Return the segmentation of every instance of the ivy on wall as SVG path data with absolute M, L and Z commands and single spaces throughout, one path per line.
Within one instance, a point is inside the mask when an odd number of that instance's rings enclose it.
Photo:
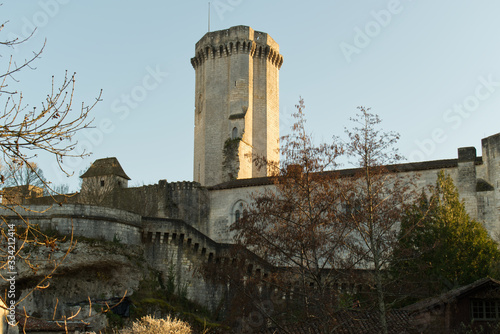
M 229 178 L 229 180 L 234 180 L 237 176 L 239 167 L 237 163 L 236 164 L 238 154 L 239 144 L 242 139 L 240 136 L 235 138 L 229 138 L 224 142 L 223 155 L 223 169 L 226 174 Z

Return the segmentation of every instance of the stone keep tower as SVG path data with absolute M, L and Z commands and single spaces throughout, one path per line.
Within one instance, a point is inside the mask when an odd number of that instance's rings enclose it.
M 196 53 L 191 62 L 196 72 L 195 106 L 194 165 L 194 181 L 199 182 L 204 186 L 210 186 L 235 179 L 259 177 L 268 175 L 268 171 L 253 165 L 250 156 L 264 157 L 269 161 L 279 161 L 279 71 L 284 59 L 279 53 L 279 46 L 268 34 L 256 31 L 246 26 L 237 26 L 230 29 L 206 33 L 196 44 Z

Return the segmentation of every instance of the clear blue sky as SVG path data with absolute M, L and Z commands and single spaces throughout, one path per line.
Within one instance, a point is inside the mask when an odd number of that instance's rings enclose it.
M 398 131 L 401 135 L 399 149 L 410 161 L 455 158 L 457 147 L 475 146 L 480 156 L 480 138 L 500 132 L 500 46 L 498 42 L 500 2 L 493 0 L 473 1 L 333 1 L 212 0 L 211 29 L 218 30 L 241 24 L 269 33 L 279 44 L 285 60 L 280 72 L 280 102 L 281 134 L 288 133 L 291 113 L 300 96 L 305 99 L 309 129 L 318 140 L 328 141 L 334 135 L 340 135 L 359 105 L 367 106 L 382 117 L 384 129 Z M 51 76 L 62 79 L 65 70 L 77 73 L 75 107 L 83 101 L 91 102 L 103 88 L 103 100 L 94 111 L 96 129 L 79 136 L 81 144 L 89 146 L 93 153 L 92 158 L 70 163 L 76 175 L 68 180 L 53 172 L 52 161 L 41 159 L 40 163 L 47 177 L 56 183 L 69 183 L 75 190 L 79 172 L 97 158 L 116 156 L 134 184 L 152 184 L 163 178 L 171 181 L 192 180 L 194 99 L 194 71 L 190 63 L 195 44 L 207 31 L 207 0 L 166 1 L 95 1 L 57 0 L 19 1 L 9 0 L 0 7 L 1 19 L 8 22 L 2 33 L 2 40 L 12 36 L 25 36 L 31 29 L 38 27 L 35 36 L 12 52 L 20 60 L 31 51 L 39 49 L 46 37 L 47 43 L 43 56 L 36 64 L 37 70 L 27 72 L 17 78 L 29 105 L 37 106 L 50 89 Z M 156 72 L 156 81 L 147 81 L 148 90 L 144 89 L 144 77 Z M 8 50 L 3 49 L 1 61 L 4 67 Z M 124 97 L 133 93 L 136 98 L 128 102 Z

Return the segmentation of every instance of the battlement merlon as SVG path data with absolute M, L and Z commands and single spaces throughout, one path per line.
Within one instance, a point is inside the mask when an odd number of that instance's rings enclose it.
M 195 69 L 209 58 L 228 56 L 239 53 L 247 53 L 254 57 L 266 58 L 280 70 L 283 63 L 283 57 L 279 52 L 279 46 L 269 34 L 263 32 L 255 31 L 250 27 L 246 26 L 237 26 L 232 28 L 207 33 L 196 43 L 195 52 L 195 57 L 191 58 L 191 64 Z
M 228 29 L 210 32 L 206 33 L 196 44 L 195 49 L 196 53 L 202 50 L 206 45 L 218 46 L 225 43 L 248 40 L 254 41 L 259 44 L 268 45 L 279 52 L 279 46 L 270 35 L 264 32 L 256 31 L 248 26 L 239 25 L 241 26 L 235 26 Z
M 492 157 L 497 156 L 500 152 L 500 133 L 498 133 L 482 139 L 481 144 L 482 142 L 482 147 L 483 155 L 494 156 Z

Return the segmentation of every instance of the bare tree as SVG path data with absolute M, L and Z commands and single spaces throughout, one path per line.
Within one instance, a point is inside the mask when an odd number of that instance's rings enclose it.
M 393 248 L 397 241 L 397 235 L 402 214 L 406 203 L 412 203 L 416 196 L 414 182 L 400 173 L 396 173 L 397 169 L 389 169 L 388 166 L 402 160 L 394 146 L 399 138 L 399 134 L 392 132 L 384 132 L 379 129 L 380 119 L 377 115 L 369 113 L 369 109 L 359 107 L 360 112 L 352 121 L 356 124 L 352 130 L 346 130 L 348 139 L 344 144 L 346 155 L 354 159 L 353 163 L 358 169 L 354 176 L 344 182 L 343 201 L 346 207 L 343 218 L 355 231 L 355 236 L 352 251 L 362 257 L 366 269 L 372 269 L 376 295 L 376 307 L 379 312 L 382 333 L 387 333 L 386 308 L 386 298 L 384 284 L 384 272 L 390 261 Z
M 335 312 L 352 306 L 345 294 L 340 294 L 337 284 L 353 282 L 372 285 L 375 292 L 375 307 L 379 312 L 380 331 L 387 334 L 385 276 L 398 235 L 399 224 L 406 205 L 411 204 L 416 197 L 414 180 L 399 172 L 397 164 L 402 158 L 394 147 L 399 137 L 397 133 L 379 130 L 380 118 L 361 106 L 360 113 L 352 120 L 355 124 L 351 130 L 346 130 L 348 139 L 344 141 L 335 137 L 333 143 L 316 145 L 305 129 L 304 105 L 301 99 L 295 115 L 296 122 L 292 128 L 292 134 L 282 138 L 281 153 L 283 160 L 281 165 L 256 157 L 255 162 L 274 171 L 273 186 L 264 191 L 254 195 L 251 203 L 232 226 L 238 244 L 247 248 L 264 259 L 274 268 L 273 275 L 257 284 L 271 286 L 281 291 L 284 296 L 293 296 L 293 302 L 287 304 L 287 314 L 302 315 L 305 319 L 321 319 L 321 332 L 329 332 L 340 325 Z M 235 277 L 245 281 L 241 288 L 255 305 L 255 291 L 249 288 L 251 278 L 245 273 L 238 272 L 238 265 L 217 276 L 223 278 Z M 349 157 L 356 168 L 342 171 L 336 170 L 338 158 L 343 155 Z M 262 315 L 278 323 L 277 313 L 271 314 L 262 311 Z
M 53 184 L 55 185 L 51 185 L 52 190 L 53 190 L 51 194 L 54 195 L 63 194 L 69 194 L 70 192 L 70 188 L 68 184 Z
M 0 147 L 4 164 L 10 166 L 9 170 L 16 172 L 23 169 L 29 169 L 31 183 L 37 179 L 45 183 L 44 175 L 39 175 L 39 168 L 33 160 L 37 156 L 37 152 L 46 152 L 52 154 L 60 166 L 62 171 L 66 172 L 62 166 L 63 159 L 69 157 L 85 157 L 91 152 L 76 152 L 76 146 L 78 142 L 74 140 L 74 135 L 79 131 L 90 127 L 92 119 L 89 114 L 101 97 L 101 92 L 91 105 L 82 104 L 80 108 L 75 108 L 73 104 L 73 98 L 75 86 L 75 74 L 68 76 L 67 71 L 61 83 L 57 84 L 55 78 L 52 77 L 51 87 L 45 99 L 38 108 L 24 104 L 24 97 L 21 91 L 11 90 L 9 86 L 11 82 L 20 83 L 15 75 L 22 71 L 35 69 L 31 66 L 41 55 L 44 49 L 45 43 L 38 52 L 33 52 L 32 57 L 19 62 L 11 55 L 5 69 L 0 74 L 0 99 L 3 99 L 4 110 L 0 115 Z M 2 173 L 1 182 L 9 184 L 19 184 L 19 180 L 12 173 Z M 11 48 L 26 41 L 16 39 L 1 41 L 0 45 L 7 49 Z M 5 23 L 0 26 L 0 34 L 5 28 Z M 13 180 L 6 180 L 10 175 Z
M 11 162 L 6 162 L 6 167 L 2 170 L 2 174 L 4 177 L 4 187 L 27 186 L 34 186 L 44 188 L 47 182 L 44 176 L 42 169 L 34 162 L 24 163 L 21 160 L 19 163 Z
M 347 275 L 348 269 L 352 268 L 355 261 L 348 253 L 350 240 L 351 227 L 339 218 L 341 191 L 339 173 L 332 171 L 337 167 L 336 160 L 342 153 L 342 149 L 336 144 L 326 144 L 314 145 L 311 134 L 306 133 L 303 100 L 301 100 L 293 117 L 296 121 L 292 128 L 292 133 L 282 138 L 281 153 L 283 160 L 280 165 L 256 157 L 257 163 L 273 170 L 275 175 L 273 179 L 274 187 L 254 195 L 252 203 L 247 207 L 241 218 L 234 222 L 232 229 L 236 234 L 236 241 L 264 259 L 277 269 L 269 282 L 287 296 L 293 296 L 287 312 L 303 319 L 322 319 L 325 330 L 333 324 L 331 316 L 339 306 L 336 292 L 332 287 L 341 282 L 351 281 Z
M 19 61 L 13 56 L 5 57 L 6 52 L 1 55 L 8 60 L 0 74 L 0 97 L 3 110 L 0 114 L 0 146 L 2 165 L 10 165 L 14 167 L 10 172 L 1 172 L 0 181 L 5 185 L 22 183 L 41 184 L 50 189 L 51 185 L 47 183 L 35 162 L 38 153 L 44 152 L 53 156 L 62 171 L 67 173 L 62 166 L 63 160 L 68 157 L 83 157 L 91 152 L 77 152 L 75 134 L 89 127 L 92 121 L 91 111 L 100 99 L 101 94 L 89 105 L 83 104 L 79 107 L 74 107 L 75 74 L 69 75 L 66 72 L 59 83 L 52 77 L 48 94 L 40 106 L 30 106 L 25 103 L 25 98 L 22 92 L 11 88 L 12 84 L 21 85 L 17 75 L 22 71 L 34 70 L 33 64 L 41 55 L 44 49 L 45 43 L 38 51 L 34 52 L 30 58 Z M 0 268 L 12 272 L 16 263 L 24 262 L 35 271 L 37 270 L 29 253 L 19 251 L 29 244 L 35 247 L 47 247 L 53 250 L 57 248 L 58 239 L 47 235 L 23 218 L 24 211 L 20 203 L 9 203 L 9 205 L 2 204 L 3 208 L 9 210 L 17 219 L 9 221 L 2 217 L 2 240 L 0 250 Z M 1 40 L 0 45 L 6 51 L 27 40 Z M 52 270 L 35 285 L 35 289 L 43 288 L 53 272 Z M 16 175 L 18 171 L 26 172 L 30 181 L 22 180 Z M 50 258 L 45 260 L 53 263 L 54 271 L 61 262 Z M 64 259 L 74 246 L 72 237 L 69 246 Z M 5 23 L 0 26 L 0 33 L 5 31 Z
M 118 187 L 112 182 L 107 182 L 110 180 L 106 178 L 106 182 L 102 181 L 100 178 L 96 177 L 87 179 L 86 182 L 82 183 L 81 191 L 78 200 L 80 203 L 101 206 L 110 206 L 114 203 L 113 198 L 114 191 Z

